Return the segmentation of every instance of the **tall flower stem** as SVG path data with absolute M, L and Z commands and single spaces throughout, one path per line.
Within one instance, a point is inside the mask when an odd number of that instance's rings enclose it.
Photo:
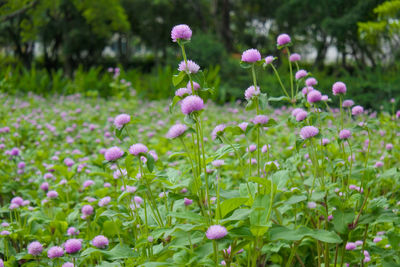
M 260 176 L 260 131 L 258 127 L 257 132 L 257 172 L 259 178 Z M 253 80 L 254 90 L 257 90 L 257 83 L 255 71 L 255 66 L 253 63 L 251 68 L 252 72 L 252 76 Z M 259 103 L 258 98 L 256 104 L 256 110 L 258 116 L 260 112 L 259 109 Z M 260 191 L 260 188 L 259 189 Z
M 271 62 L 271 66 L 275 74 L 282 89 L 285 94 L 288 98 L 290 98 L 289 94 L 287 92 L 285 87 L 282 82 L 278 72 L 277 70 Z
M 286 47 L 287 51 L 289 66 L 290 74 L 290 78 L 291 94 L 291 98 L 293 102 L 294 99 L 293 82 L 293 77 L 292 62 L 290 60 L 290 51 L 288 47 L 287 48 Z

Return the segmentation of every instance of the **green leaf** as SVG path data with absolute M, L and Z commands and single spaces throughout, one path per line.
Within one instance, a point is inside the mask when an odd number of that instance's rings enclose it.
M 282 96 L 278 97 L 272 97 L 268 98 L 268 101 L 274 102 L 278 102 L 283 100 L 287 101 L 291 101 L 289 100 L 291 99 L 286 96 Z
M 238 198 L 234 198 L 228 199 L 223 201 L 220 206 L 221 210 L 221 218 L 223 218 L 232 211 L 236 209 L 247 202 L 248 198 L 240 197 Z
M 335 210 L 334 212 L 333 210 L 333 219 L 334 229 L 338 232 L 342 234 L 344 234 L 348 232 L 349 230 L 348 225 L 353 222 L 354 218 L 354 212 L 344 212 L 339 210 Z
M 256 102 L 252 100 L 249 100 L 245 108 L 246 111 L 254 110 L 256 107 Z
M 205 221 L 205 218 L 202 216 L 196 213 L 189 211 L 185 211 L 187 212 L 169 212 L 168 215 L 169 216 L 181 219 L 186 219 L 190 221 L 202 223 Z
M 250 63 L 245 62 L 241 61 L 240 63 L 240 67 L 246 69 L 253 67 L 252 66 L 252 64 Z
M 269 230 L 271 241 L 280 240 L 295 241 L 299 241 L 306 237 L 310 237 L 326 243 L 341 243 L 342 241 L 340 237 L 336 233 L 324 230 L 316 230 L 308 228 L 304 226 L 301 226 L 295 230 L 284 227 L 284 226 L 275 225 Z
M 184 78 L 186 74 L 184 71 L 180 71 L 182 72 L 178 72 L 180 73 L 176 75 L 173 75 L 172 80 L 174 86 L 176 86 L 181 83 Z
M 303 195 L 295 195 L 289 198 L 289 199 L 285 201 L 285 204 L 289 204 L 289 205 L 298 203 L 303 201 L 307 199 L 307 196 Z
M 127 245 L 126 244 L 120 245 L 122 244 L 117 244 L 114 248 L 109 251 L 103 253 L 107 254 L 106 255 L 106 258 L 109 260 L 125 259 L 128 258 L 133 257 L 135 256 L 132 249 Z
M 270 196 L 268 195 L 258 195 L 255 199 L 253 204 L 251 213 L 250 214 L 250 229 L 253 235 L 257 236 L 261 236 L 267 231 L 270 226 L 269 222 L 267 221 L 270 202 Z
M 152 155 L 148 153 L 146 155 L 147 162 L 146 163 L 148 169 L 150 173 L 153 172 L 154 168 L 155 161 Z
M 172 113 L 173 109 L 177 103 L 181 100 L 183 99 L 179 96 L 174 96 L 173 100 L 170 105 L 169 108 L 169 112 Z

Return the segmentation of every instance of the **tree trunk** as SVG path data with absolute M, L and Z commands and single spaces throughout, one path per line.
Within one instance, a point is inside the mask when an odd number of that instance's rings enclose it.
M 222 3 L 222 21 L 220 29 L 221 36 L 227 51 L 230 52 L 233 50 L 232 39 L 232 33 L 230 29 L 230 0 L 223 0 Z

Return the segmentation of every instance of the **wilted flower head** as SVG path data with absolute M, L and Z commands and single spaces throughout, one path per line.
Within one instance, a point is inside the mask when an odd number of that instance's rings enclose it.
M 199 111 L 203 109 L 204 108 L 204 104 L 203 99 L 196 95 L 190 95 L 192 96 L 188 96 L 182 100 L 181 109 L 182 113 L 185 114 L 189 114 L 195 111 Z
M 208 229 L 206 233 L 206 237 L 211 240 L 218 239 L 220 239 L 226 236 L 228 232 L 227 233 L 227 229 L 223 226 L 219 225 L 211 225 Z
M 173 27 L 171 33 L 171 38 L 173 42 L 177 42 L 178 39 L 189 40 L 191 39 L 192 33 L 192 32 L 189 26 L 185 24 L 181 24 Z
M 188 127 L 186 125 L 179 123 L 174 125 L 169 129 L 169 130 L 166 136 L 168 138 L 173 139 L 181 136 L 182 135 L 187 131 Z
M 191 83 L 189 80 L 186 87 L 191 90 L 192 90 L 192 85 L 193 83 L 193 89 L 196 90 L 200 89 L 200 85 L 196 82 L 192 81 L 192 84 Z
M 260 52 L 256 49 L 249 49 L 245 51 L 242 54 L 241 60 L 244 62 L 246 62 L 251 63 L 256 62 L 261 60 L 261 56 Z
M 185 61 L 181 61 L 178 67 L 178 70 L 181 71 L 185 71 L 187 73 L 197 73 L 199 71 L 200 67 L 200 66 L 193 61 L 191 60 L 187 60 L 187 64 Z

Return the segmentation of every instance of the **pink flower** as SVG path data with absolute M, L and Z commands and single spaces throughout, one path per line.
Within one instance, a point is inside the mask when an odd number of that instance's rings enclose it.
M 245 51 L 242 54 L 241 60 L 244 62 L 246 62 L 251 63 L 256 62 L 261 60 L 261 56 L 260 52 L 256 49 L 249 49 Z
M 181 109 L 182 113 L 185 114 L 189 114 L 195 111 L 199 111 L 203 109 L 204 107 L 204 103 L 202 99 L 199 96 L 195 95 L 191 95 L 193 96 L 188 96 L 182 100 Z
M 125 124 L 129 123 L 131 118 L 130 117 L 128 114 L 121 114 L 117 116 L 114 121 L 114 126 L 115 124 L 116 128 L 121 129 Z
M 340 131 L 339 134 L 339 138 L 343 140 L 350 138 L 351 136 L 352 135 L 350 130 L 344 129 Z
M 173 42 L 177 42 L 178 39 L 189 40 L 191 39 L 192 33 L 192 32 L 189 26 L 185 24 L 182 24 L 174 26 L 171 32 L 171 38 Z
M 132 145 L 129 149 L 130 154 L 135 155 L 133 156 L 137 156 L 141 153 L 145 153 L 144 154 L 148 152 L 148 148 L 144 145 L 140 143 Z
M 226 236 L 228 233 L 226 228 L 220 225 L 211 225 L 208 229 L 206 233 L 206 237 L 211 240 L 220 239 Z
M 296 80 L 298 80 L 306 76 L 307 76 L 308 72 L 302 69 L 298 71 L 297 71 L 295 75 Z
M 313 137 L 317 135 L 319 132 L 318 128 L 317 128 L 313 126 L 306 126 L 302 128 L 300 132 L 300 137 L 303 139 L 308 139 Z
M 193 73 L 197 73 L 199 71 L 200 67 L 200 66 L 193 61 L 188 59 L 186 64 L 185 61 L 181 61 L 178 67 L 178 70 L 181 71 L 185 71 L 185 72 L 190 74 Z
M 124 153 L 119 147 L 114 146 L 106 150 L 105 155 L 105 159 L 108 161 L 114 161 L 122 157 Z
M 65 251 L 69 254 L 73 254 L 76 253 L 81 250 L 82 246 L 82 244 L 81 240 L 77 239 L 70 239 L 66 241 L 64 247 L 65 247 Z
M 337 81 L 339 82 L 334 83 L 332 87 L 333 94 L 336 95 L 341 94 L 345 94 L 347 90 L 346 86 L 343 82 Z
M 295 53 L 294 53 L 289 57 L 291 58 L 289 58 L 291 62 L 301 61 L 299 60 L 301 60 L 301 56 L 299 54 Z
M 291 39 L 289 35 L 284 33 L 285 34 L 280 34 L 277 38 L 277 44 L 278 46 L 282 46 L 287 44 L 291 42 Z
M 252 97 L 260 94 L 260 89 L 257 85 L 257 89 L 256 90 L 254 86 L 251 86 L 247 88 L 245 92 L 245 98 L 246 100 L 250 100 Z

